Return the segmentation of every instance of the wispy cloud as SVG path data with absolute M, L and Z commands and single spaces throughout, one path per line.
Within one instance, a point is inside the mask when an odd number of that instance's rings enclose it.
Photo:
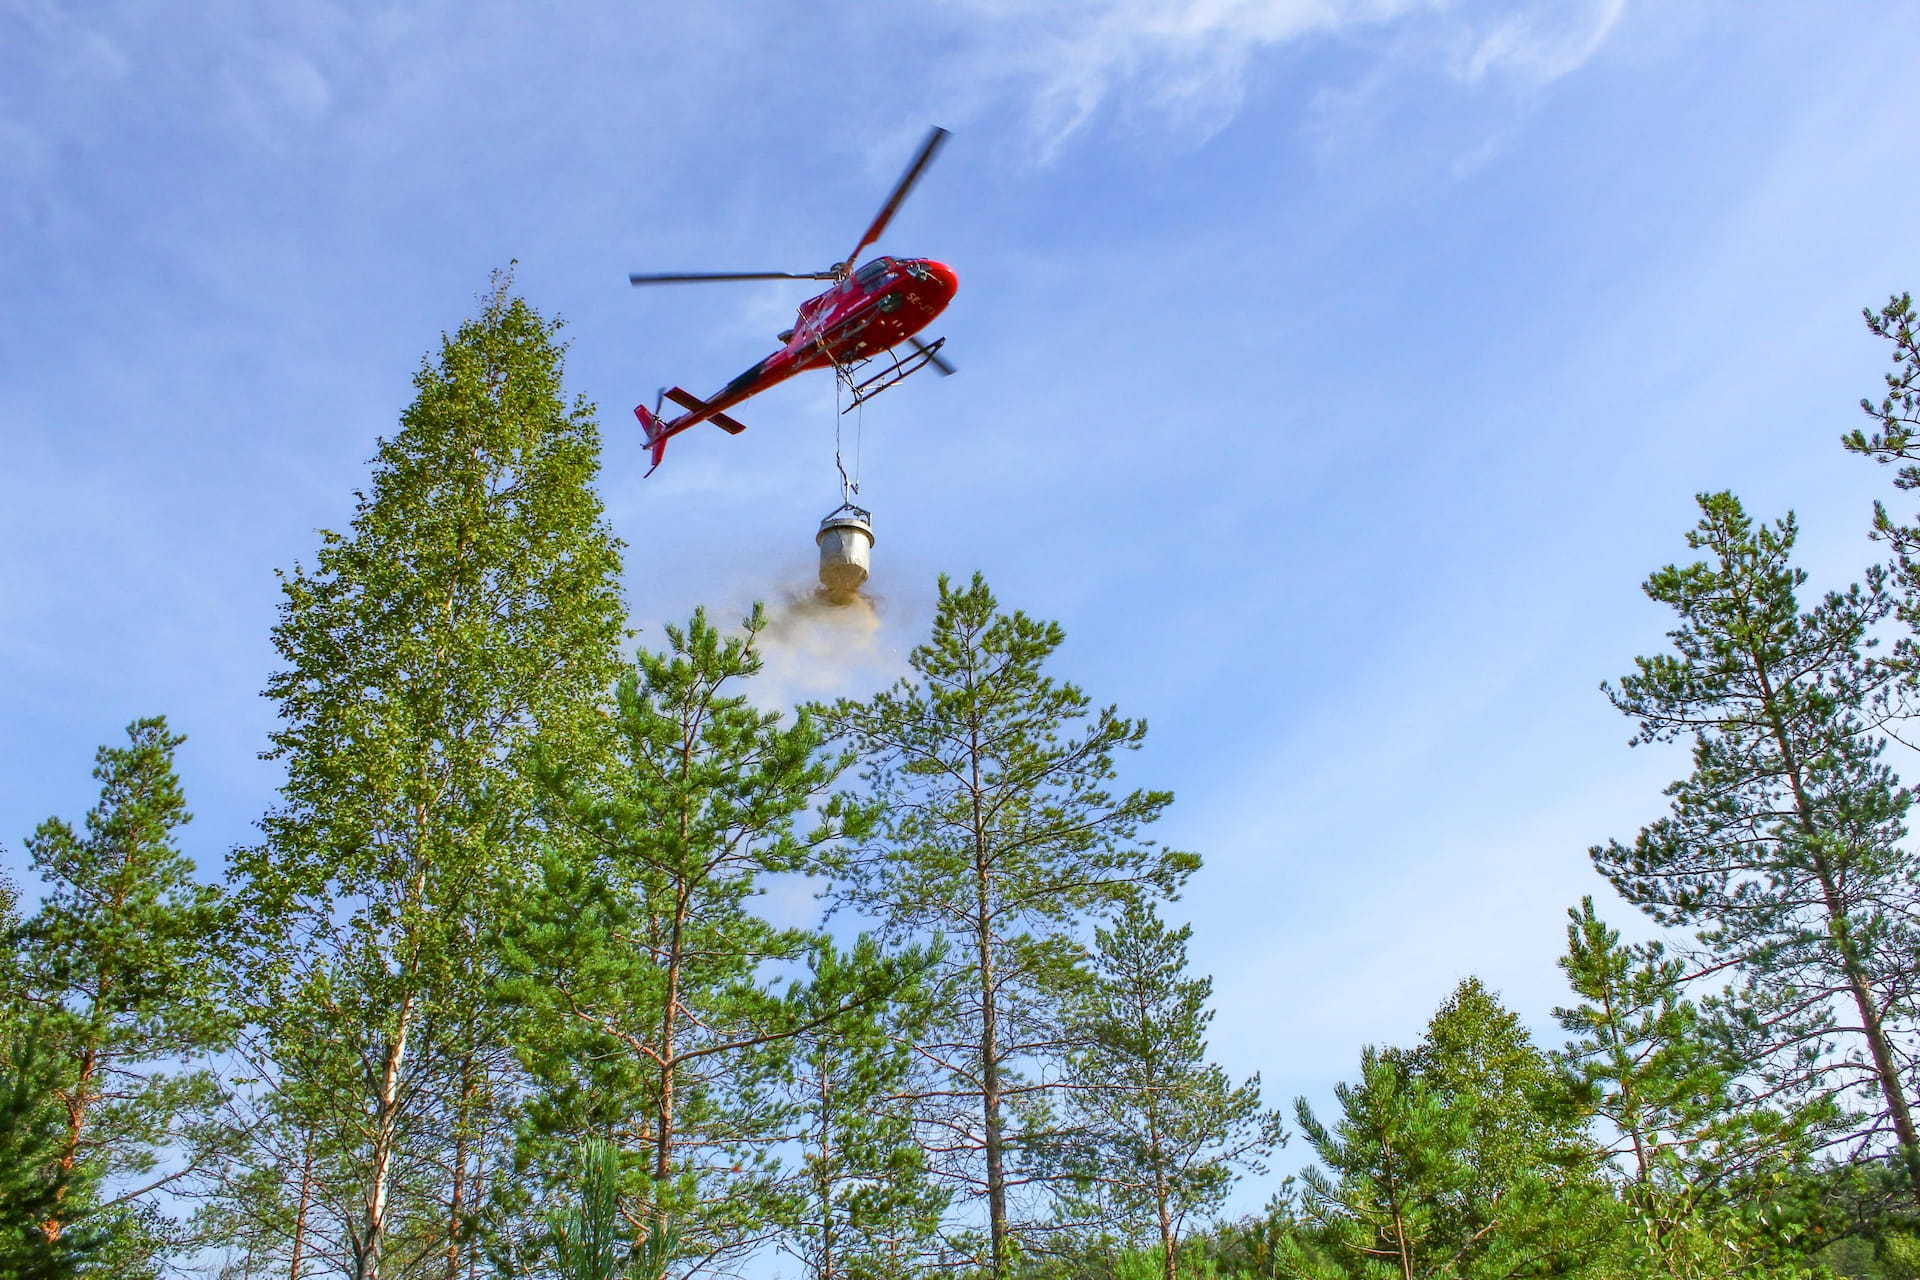
M 1030 97 L 1032 124 L 1044 159 L 1052 154 L 1114 102 L 1166 116 L 1205 136 L 1224 126 L 1242 104 L 1250 61 L 1265 48 L 1357 24 L 1384 22 L 1433 0 L 1042 0 L 965 0 L 966 7 L 986 23 L 986 60 L 1002 83 L 1010 81 Z
M 1444 0 L 1042 0 L 960 0 L 986 33 L 980 40 L 982 78 L 1025 94 L 1041 160 L 1049 158 L 1102 113 L 1150 114 L 1202 138 L 1225 126 L 1241 108 L 1261 55 L 1309 38 L 1388 34 L 1380 68 L 1386 72 L 1434 71 L 1469 87 L 1497 81 L 1537 87 L 1576 71 L 1601 48 L 1625 9 L 1626 0 L 1498 0 L 1490 4 L 1454 4 Z
M 1475 25 L 1466 55 L 1453 62 L 1453 74 L 1469 83 L 1478 83 L 1490 77 L 1503 76 L 1529 86 L 1550 83 L 1579 69 L 1599 51 L 1625 11 L 1627 0 L 1564 0 L 1555 4 L 1533 4 Z

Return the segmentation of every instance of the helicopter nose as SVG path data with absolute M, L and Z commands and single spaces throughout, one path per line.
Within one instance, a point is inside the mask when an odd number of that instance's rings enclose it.
M 949 299 L 957 292 L 958 284 L 957 273 L 948 265 L 932 260 L 923 260 L 926 269 L 935 283 Z

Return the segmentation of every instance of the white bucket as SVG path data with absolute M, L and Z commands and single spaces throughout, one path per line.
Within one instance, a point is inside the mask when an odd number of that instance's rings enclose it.
M 820 549 L 819 580 L 830 599 L 843 602 L 852 598 L 868 578 L 870 570 L 870 552 L 874 541 L 870 513 L 849 503 L 823 519 L 815 541 Z

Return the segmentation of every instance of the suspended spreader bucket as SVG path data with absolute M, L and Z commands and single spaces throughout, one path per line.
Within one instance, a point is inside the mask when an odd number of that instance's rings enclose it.
M 829 599 L 839 603 L 850 601 L 868 578 L 870 569 L 870 554 L 874 539 L 869 512 L 848 503 L 823 519 L 816 541 L 820 551 L 819 580 Z

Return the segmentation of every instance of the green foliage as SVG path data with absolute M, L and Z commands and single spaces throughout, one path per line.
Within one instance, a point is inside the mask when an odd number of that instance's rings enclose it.
M 176 831 L 189 820 L 172 758 L 182 741 L 156 716 L 129 725 L 127 746 L 100 748 L 93 776 L 102 783 L 100 802 L 86 816 L 84 835 L 59 818 L 44 821 L 26 843 L 35 867 L 48 886 L 38 911 L 19 931 L 19 992 L 36 1012 L 12 1066 L 22 1122 L 37 1141 L 47 1123 L 20 1091 L 39 1090 L 40 1102 L 65 1120 L 53 1145 L 52 1201 L 41 1230 L 54 1239 L 91 1215 L 114 1211 L 115 1253 L 120 1269 L 151 1267 L 172 1227 L 158 1212 L 138 1213 L 135 1202 L 208 1172 L 227 1136 L 217 1117 L 222 1089 L 206 1069 L 168 1072 L 160 1064 L 197 1058 L 228 1043 L 231 1029 L 219 998 L 219 970 L 211 950 L 221 907 L 218 891 L 192 881 L 192 864 L 177 846 Z
M 590 1139 L 581 1146 L 578 1196 L 576 1204 L 551 1213 L 548 1220 L 555 1271 L 565 1280 L 659 1280 L 676 1251 L 678 1244 L 671 1230 L 645 1234 L 626 1218 L 621 1207 L 621 1155 L 616 1145 L 603 1139 Z
M 927 1151 L 914 1140 L 910 1099 L 915 1046 L 936 1011 L 923 979 L 931 957 L 912 950 L 890 960 L 871 937 L 862 935 L 848 952 L 823 939 L 814 946 L 808 981 L 795 983 L 789 997 L 795 1021 L 808 1029 L 794 1037 L 782 1071 L 797 1123 L 793 1137 L 801 1146 L 798 1206 L 782 1245 L 819 1280 L 886 1280 L 921 1275 L 938 1257 L 940 1223 L 951 1193 L 932 1179 Z M 877 971 L 900 971 L 885 1004 L 859 999 Z
M 769 968 L 803 963 L 818 945 L 810 930 L 776 927 L 752 909 L 768 877 L 813 869 L 826 846 L 865 827 L 867 812 L 829 793 L 846 760 L 826 752 L 815 720 L 758 711 L 738 688 L 762 668 L 756 644 L 763 618 L 756 610 L 741 635 L 724 635 L 700 612 L 684 627 L 669 627 L 666 653 L 642 652 L 619 686 L 609 748 L 597 759 L 569 767 L 554 762 L 543 776 L 554 801 L 554 833 L 541 873 L 499 932 L 510 974 L 499 990 L 523 1011 L 524 1051 L 538 1085 L 529 1144 L 598 1132 L 645 1154 L 650 1215 L 674 1226 L 689 1267 L 714 1265 L 756 1242 L 791 1201 L 771 1146 L 789 1118 L 777 1086 L 789 1042 L 857 1010 L 882 1006 L 908 975 L 898 964 L 862 964 L 821 1008 L 780 997 Z
M 1481 1171 L 1496 1177 L 1531 1157 L 1563 1158 L 1578 1120 L 1557 1102 L 1557 1079 L 1547 1058 L 1536 1048 L 1516 1015 L 1475 977 L 1464 980 L 1435 1014 L 1421 1043 L 1403 1057 L 1412 1075 L 1473 1123 L 1472 1145 Z
M 1915 1277 L 1920 1277 L 1920 1237 L 1905 1233 L 1893 1233 L 1881 1242 L 1880 1259 L 1885 1273 L 1892 1280 L 1911 1280 Z
M 64 1167 L 60 1157 L 65 1137 L 65 1112 L 52 1104 L 60 1081 L 56 1064 L 46 1056 L 44 1021 L 36 1020 L 9 1028 L 4 1045 L 4 1075 L 0 1075 L 0 1241 L 0 1280 L 57 1280 L 78 1274 L 79 1265 L 103 1243 L 89 1221 L 69 1222 L 51 1242 L 44 1225 L 61 1214 L 63 1204 L 85 1205 L 94 1199 L 98 1169 Z
M 1641 724 L 1635 742 L 1692 739 L 1693 770 L 1667 789 L 1672 813 L 1645 828 L 1630 847 L 1616 841 L 1591 851 L 1595 863 L 1626 897 L 1663 922 L 1695 925 L 1712 964 L 1737 974 L 1737 984 L 1716 1006 L 1765 1093 L 1864 1103 L 1856 1128 L 1863 1135 L 1891 1129 L 1916 1186 L 1920 1186 L 1920 1148 L 1892 1038 L 1912 1025 L 1905 997 L 1915 974 L 1914 888 L 1920 863 L 1901 843 L 1910 798 L 1881 759 L 1886 676 L 1866 658 L 1869 630 L 1890 607 L 1882 592 L 1855 587 L 1829 594 L 1803 614 L 1795 598 L 1806 575 L 1791 564 L 1794 520 L 1755 526 L 1731 494 L 1701 496 L 1702 519 L 1687 541 L 1710 558 L 1654 573 L 1645 590 L 1679 616 L 1670 653 L 1640 658 L 1609 699 Z
M 1143 894 L 1174 892 L 1199 861 L 1138 837 L 1172 799 L 1165 792 L 1112 793 L 1116 753 L 1139 748 L 1147 728 L 1110 707 L 1096 711 L 1079 687 L 1055 682 L 1042 668 L 1065 638 L 1059 625 L 1003 612 L 978 575 L 962 590 L 942 578 L 931 638 L 909 654 L 913 676 L 863 703 L 843 702 L 824 713 L 861 754 L 872 793 L 884 804 L 883 830 L 869 858 L 846 869 L 840 900 L 877 918 L 889 936 L 950 938 L 938 988 L 946 1016 L 921 1049 L 939 1077 L 922 1088 L 921 1119 L 954 1187 L 984 1209 L 988 1237 L 973 1257 L 996 1278 L 1008 1275 L 1022 1238 L 1050 1226 L 1047 1156 L 1056 1126 L 1054 1071 L 1071 1045 L 1065 1017 L 1070 999 L 1085 981 L 1085 924 Z
M 1863 397 L 1859 407 L 1876 425 L 1871 431 L 1856 429 L 1841 438 L 1846 449 L 1868 456 L 1883 464 L 1905 463 L 1896 474 L 1896 487 L 1905 490 L 1920 488 L 1920 466 L 1914 466 L 1916 429 L 1920 429 L 1920 326 L 1910 293 L 1892 296 L 1882 310 L 1863 309 L 1863 316 L 1870 332 L 1894 345 L 1890 359 L 1897 369 L 1883 376 L 1887 390 L 1879 403 Z
M 1363 1052 L 1361 1083 L 1335 1089 L 1343 1117 L 1331 1128 L 1321 1123 L 1303 1099 L 1296 1104 L 1300 1126 L 1328 1171 L 1308 1170 L 1303 1211 L 1309 1229 L 1282 1245 L 1280 1274 L 1313 1277 L 1419 1276 L 1460 1280 L 1598 1273 L 1617 1220 L 1617 1206 L 1594 1176 L 1579 1117 L 1566 1106 L 1551 1064 L 1530 1042 L 1517 1018 L 1477 981 L 1469 978 L 1437 1012 L 1422 1043 L 1411 1051 Z
M 1578 1098 L 1606 1128 L 1598 1141 L 1631 1220 L 1618 1245 L 1624 1265 L 1676 1278 L 1774 1275 L 1787 1263 L 1741 1206 L 1763 1199 L 1769 1183 L 1802 1167 L 1819 1116 L 1809 1109 L 1789 1116 L 1768 1107 L 1738 1105 L 1734 1085 L 1742 1066 L 1729 1058 L 1723 1035 L 1683 993 L 1687 967 L 1658 941 L 1628 946 L 1598 917 L 1590 897 L 1569 914 L 1567 954 L 1559 962 L 1581 1003 L 1554 1011 L 1565 1029 L 1580 1038 L 1568 1043 L 1559 1058 Z
M 1192 1236 L 1184 1248 L 1183 1267 L 1192 1267 L 1198 1274 L 1203 1268 L 1223 1277 L 1267 1277 L 1279 1275 L 1279 1258 L 1302 1229 L 1300 1213 L 1300 1181 L 1295 1175 L 1285 1175 L 1263 1211 L 1234 1220 L 1219 1221 Z
M 1560 1058 L 1580 1097 L 1612 1130 L 1606 1154 L 1628 1161 L 1623 1177 L 1634 1188 L 1649 1187 L 1668 1177 L 1691 1186 L 1721 1180 L 1712 1126 L 1729 1111 L 1732 1068 L 1709 1037 L 1696 1005 L 1685 997 L 1686 966 L 1658 941 L 1629 946 L 1596 915 L 1590 895 L 1568 913 L 1567 950 L 1559 962 L 1581 1004 L 1554 1010 L 1563 1028 L 1580 1038 L 1569 1043 Z
M 1064 1163 L 1078 1193 L 1067 1207 L 1069 1216 L 1096 1223 L 1136 1243 L 1151 1241 L 1166 1280 L 1182 1272 L 1181 1240 L 1191 1220 L 1219 1208 L 1240 1171 L 1265 1172 L 1264 1157 L 1285 1140 L 1278 1114 L 1261 1108 L 1258 1076 L 1237 1086 L 1205 1053 L 1212 979 L 1188 976 L 1186 947 L 1192 928 L 1168 929 L 1149 902 L 1128 902 L 1111 927 L 1097 930 L 1092 980 L 1075 1001 L 1070 1027 L 1079 1046 L 1069 1057 L 1068 1132 L 1062 1139 Z
M 1916 449 L 1916 429 L 1920 429 L 1920 328 L 1910 294 L 1894 296 L 1878 313 L 1870 309 L 1863 313 L 1870 332 L 1892 344 L 1891 360 L 1896 369 L 1884 376 L 1885 393 L 1878 403 L 1863 397 L 1859 407 L 1875 425 L 1870 429 L 1856 429 L 1841 437 L 1844 448 L 1886 465 L 1897 464 L 1895 487 L 1906 492 L 1920 487 L 1920 449 Z M 1920 527 L 1896 520 L 1883 503 L 1876 500 L 1871 536 L 1889 545 L 1890 559 L 1885 572 L 1898 598 L 1897 612 L 1910 631 L 1920 629 Z M 1920 650 L 1911 634 L 1896 641 L 1894 665 L 1908 683 L 1920 677 Z
M 478 317 L 463 324 L 420 369 L 397 435 L 382 442 L 347 533 L 325 532 L 316 565 L 283 575 L 284 602 L 273 640 L 283 665 L 267 685 L 283 716 L 270 754 L 286 766 L 281 805 L 264 819 L 265 843 L 234 854 L 253 1014 L 257 1076 L 272 1085 L 264 1105 L 295 1133 L 320 1134 L 315 1198 L 301 1203 L 304 1234 L 287 1248 L 324 1251 L 369 1280 L 400 1240 L 416 1255 L 442 1244 L 456 1266 L 481 1192 L 504 1156 L 513 1059 L 501 1013 L 487 997 L 498 969 L 486 926 L 522 891 L 542 827 L 532 762 L 591 754 L 622 631 L 618 550 L 593 489 L 600 444 L 589 404 L 563 399 L 557 326 L 538 317 L 500 278 Z M 273 1151 L 258 1151 L 256 1169 L 285 1167 Z
M 1279 1255 L 1280 1274 L 1317 1277 L 1427 1274 L 1429 1254 L 1445 1260 L 1450 1252 L 1439 1224 L 1441 1204 L 1462 1194 L 1472 1175 L 1462 1159 L 1470 1137 L 1466 1114 L 1453 1111 L 1395 1057 L 1363 1048 L 1359 1085 L 1340 1083 L 1334 1092 L 1342 1114 L 1331 1129 L 1321 1123 L 1303 1098 L 1296 1101 L 1297 1124 L 1326 1169 L 1306 1169 L 1303 1212 L 1315 1235 L 1284 1240 Z

